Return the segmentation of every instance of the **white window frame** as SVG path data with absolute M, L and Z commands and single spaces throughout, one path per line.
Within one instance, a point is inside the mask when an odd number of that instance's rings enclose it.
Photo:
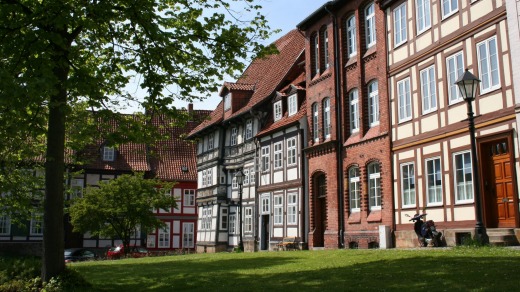
M 463 74 L 464 70 L 464 56 L 462 50 L 446 58 L 446 67 L 448 80 L 448 96 L 450 105 L 460 102 L 463 100 L 462 96 L 458 87 L 455 83 L 458 78 Z
M 30 235 L 33 236 L 42 236 L 43 234 L 43 227 L 44 223 L 43 218 L 43 214 L 39 213 L 33 213 L 31 217 L 30 226 Z
M 249 174 L 250 176 L 250 180 L 249 180 L 251 185 L 254 185 L 255 183 L 255 167 L 251 167 L 253 168 L 250 168 Z
M 441 161 L 440 157 L 433 157 L 435 158 L 426 159 L 425 162 L 426 186 L 427 200 L 427 206 L 437 206 L 443 204 L 443 191 L 442 172 L 442 168 Z M 430 163 L 433 167 L 432 169 L 433 173 L 430 172 Z
M 369 121 L 370 127 L 373 127 L 379 125 L 379 104 L 378 85 L 378 81 L 376 80 L 371 82 L 368 85 L 368 94 L 369 116 Z
M 253 222 L 253 211 L 251 207 L 246 207 L 244 210 L 244 219 L 245 217 L 244 224 L 244 232 L 250 233 L 252 232 Z
M 213 176 L 212 178 L 213 173 L 213 169 L 211 168 L 210 168 L 206 170 L 206 186 L 210 186 L 213 185 Z
M 283 168 L 283 142 L 276 142 L 278 143 L 274 143 L 273 148 L 274 146 L 274 162 L 273 160 L 274 165 L 273 169 L 278 169 Z
M 244 176 L 243 181 L 243 185 L 249 185 L 250 182 L 249 177 L 249 169 L 243 169 Z
M 357 88 L 353 89 L 349 92 L 350 116 L 350 133 L 355 133 L 359 132 L 359 93 Z
M 374 162 L 367 165 L 368 171 L 368 176 L 369 198 L 369 208 L 372 212 L 372 210 L 381 210 L 381 184 L 380 167 L 378 162 Z
M 84 179 L 77 178 L 73 178 L 72 180 L 71 178 L 71 186 L 70 199 L 74 199 L 83 197 L 84 185 Z
M 423 114 L 427 114 L 433 112 L 437 110 L 436 82 L 435 77 L 435 69 L 434 65 L 433 65 L 421 71 L 420 72 L 421 91 L 422 101 L 422 108 Z
M 233 127 L 234 128 L 231 128 L 230 146 L 234 146 L 238 144 L 238 129 L 237 127 Z
M 356 19 L 355 15 L 353 15 L 346 19 L 346 26 L 347 50 L 347 54 L 349 58 L 357 55 L 357 46 L 356 25 Z
M 4 235 L 3 236 L 12 234 L 11 233 L 11 224 L 10 217 L 6 215 L 2 214 L 0 214 L 0 235 Z
M 329 42 L 328 29 L 326 28 L 322 31 L 324 43 L 323 50 L 325 51 L 323 52 L 324 58 L 324 70 L 328 69 L 330 65 L 329 64 L 329 57 L 330 59 L 329 52 Z
M 400 5 L 394 9 L 393 13 L 394 31 L 394 48 L 399 46 L 407 41 L 407 2 L 405 2 Z
M 253 128 L 252 123 L 253 123 L 251 119 L 246 121 L 245 130 L 245 140 L 248 140 L 252 138 L 253 136 Z
M 320 64 L 319 60 L 320 60 L 319 41 L 319 33 L 316 33 L 313 38 L 314 54 L 314 61 L 315 63 L 313 69 L 314 67 L 314 76 L 320 73 Z
M 230 214 L 229 217 L 229 234 L 235 234 L 236 232 L 236 214 Z
M 165 222 L 165 226 L 158 229 L 158 248 L 170 248 L 171 244 L 171 238 L 170 234 L 171 228 L 170 222 Z
M 376 44 L 376 36 L 375 15 L 375 5 L 373 2 L 371 3 L 365 7 L 364 11 L 365 17 L 365 29 L 366 35 L 365 33 L 366 41 L 366 48 L 370 48 Z
M 296 137 L 291 138 L 287 139 L 287 166 L 289 166 L 297 164 L 297 142 Z
M 228 217 L 229 219 L 228 213 L 228 209 L 225 207 L 221 209 L 220 220 L 220 230 L 227 230 L 228 228 Z
M 416 187 L 415 170 L 415 166 L 413 162 L 411 163 L 404 163 L 400 165 L 401 175 L 401 191 L 402 207 L 405 208 L 416 207 Z
M 208 135 L 208 143 L 207 148 L 208 152 L 209 150 L 213 150 L 214 146 L 214 139 L 215 133 L 213 132 Z
M 266 145 L 268 146 L 263 146 L 261 149 L 261 169 L 264 173 L 265 172 L 270 170 L 270 145 Z
M 319 108 L 318 103 L 314 103 L 312 107 L 312 111 L 313 127 L 313 137 L 315 142 L 318 142 L 319 140 Z
M 430 0 L 416 0 L 416 20 L 417 34 L 419 34 L 427 30 L 431 27 L 431 5 Z
M 480 87 L 480 93 L 483 94 L 490 92 L 497 89 L 501 87 L 500 74 L 500 70 L 498 52 L 498 44 L 497 37 L 493 36 L 477 44 L 477 51 L 479 71 Z M 493 47 L 491 44 L 494 44 L 494 51 L 492 51 Z M 494 61 L 495 63 L 495 67 L 492 67 Z
M 398 110 L 399 122 L 404 122 L 408 121 L 412 119 L 412 102 L 411 98 L 410 77 L 404 79 L 397 82 L 398 100 Z
M 274 117 L 274 121 L 277 121 L 281 119 L 282 117 L 282 102 L 281 100 L 276 102 L 273 105 Z
M 291 116 L 297 113 L 297 94 L 293 94 L 288 97 L 288 116 Z
M 103 149 L 103 155 L 102 160 L 105 161 L 114 161 L 115 159 L 115 149 L 114 147 L 104 146 Z
M 232 96 L 231 92 L 229 92 L 225 95 L 224 100 L 224 110 L 226 111 L 231 109 L 231 104 Z
M 232 189 L 238 189 L 239 185 L 238 187 L 238 182 L 237 178 L 236 173 L 232 173 L 231 176 L 232 174 Z
M 298 193 L 296 192 L 289 192 L 287 195 L 287 224 L 290 225 L 296 225 L 298 222 L 298 199 L 297 201 Z
M 453 154 L 454 183 L 456 203 L 472 203 L 474 200 L 474 193 L 473 182 L 475 181 L 473 175 L 471 156 L 471 151 L 461 151 Z M 463 167 L 461 168 L 457 168 L 457 156 L 461 156 L 463 159 Z M 464 191 L 463 194 L 460 190 L 459 184 L 461 184 Z M 459 178 L 462 174 L 463 181 L 459 182 Z M 466 161 L 469 161 L 469 165 L 464 165 Z M 468 174 L 471 181 L 470 183 L 467 178 Z
M 360 212 L 360 202 L 361 204 L 360 197 L 361 190 L 360 187 L 360 172 L 359 167 L 355 166 L 354 166 L 349 169 L 348 175 L 349 185 L 348 193 L 349 191 L 349 203 L 350 211 L 354 213 L 355 212 Z
M 283 225 L 283 195 L 274 195 L 273 198 L 273 224 L 276 225 Z
M 324 138 L 327 139 L 331 137 L 331 99 L 328 97 L 323 100 L 323 126 Z
M 184 205 L 182 206 L 188 206 L 192 207 L 195 206 L 195 189 L 184 189 Z
M 266 194 L 262 194 L 261 199 L 261 214 L 266 215 L 268 215 L 270 212 L 270 194 L 268 193 L 264 193 Z
M 194 230 L 194 223 L 192 222 L 184 222 L 183 225 L 183 248 L 194 248 L 195 246 L 194 241 L 195 243 Z
M 441 4 L 440 2 L 441 9 L 442 19 L 444 19 L 454 14 L 458 11 L 458 1 L 460 0 L 442 0 Z M 445 9 L 446 7 L 447 9 L 447 10 Z
M 207 185 L 207 172 L 208 171 L 204 170 L 202 172 L 202 187 L 206 187 Z

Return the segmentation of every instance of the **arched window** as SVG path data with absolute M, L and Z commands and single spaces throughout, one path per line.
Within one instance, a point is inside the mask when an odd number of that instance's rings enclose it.
M 323 62 L 322 67 L 321 65 L 323 71 L 329 68 L 329 42 L 328 31 L 326 27 L 324 27 L 320 32 L 321 36 L 322 46 Z
M 368 176 L 369 198 L 369 206 L 370 210 L 381 210 L 381 197 L 380 174 L 380 166 L 378 162 L 372 162 L 367 166 L 368 172 Z
M 346 29 L 347 51 L 347 56 L 350 57 L 355 56 L 357 53 L 357 48 L 356 27 L 356 20 L 355 15 L 351 15 L 353 16 L 348 17 L 346 21 Z
M 330 98 L 326 97 L 323 101 L 323 128 L 324 138 L 326 139 L 330 138 L 331 130 L 331 124 L 330 105 Z
M 365 20 L 366 42 L 366 47 L 369 48 L 375 45 L 376 43 L 376 30 L 375 23 L 376 25 L 375 18 L 375 7 L 374 3 L 370 3 L 365 9 Z
M 349 193 L 350 211 L 353 212 L 359 212 L 360 210 L 360 175 L 359 168 L 357 167 L 351 167 L 348 172 L 349 188 Z
M 354 133 L 359 131 L 359 99 L 358 90 L 356 89 L 352 89 L 349 94 L 350 114 L 350 133 Z
M 319 134 L 318 111 L 318 104 L 316 103 L 315 102 L 312 106 L 312 114 L 313 132 L 313 136 L 315 142 L 319 141 Z
M 311 67 L 312 73 L 312 77 L 319 73 L 320 64 L 319 59 L 320 59 L 319 48 L 319 35 L 320 34 L 316 33 L 311 37 L 311 44 L 312 62 Z
M 379 103 L 378 88 L 378 84 L 377 80 L 373 81 L 368 84 L 368 95 L 369 117 L 369 123 L 371 127 L 379 124 Z

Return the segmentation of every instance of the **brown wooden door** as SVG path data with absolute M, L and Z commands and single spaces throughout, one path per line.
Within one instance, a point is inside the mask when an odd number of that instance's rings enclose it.
M 510 147 L 507 147 L 507 141 L 492 143 L 491 147 L 493 171 L 493 178 L 494 192 L 493 197 L 496 204 L 496 212 L 498 223 L 498 227 L 515 227 L 516 218 L 515 217 L 514 194 L 513 168 L 512 167 L 510 153 Z

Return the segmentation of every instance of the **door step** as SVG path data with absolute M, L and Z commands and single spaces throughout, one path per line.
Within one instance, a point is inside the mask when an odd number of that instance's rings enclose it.
M 490 245 L 497 246 L 514 246 L 519 245 L 518 239 L 515 235 L 514 229 L 510 228 L 489 228 L 491 229 L 486 229 L 487 234 L 489 238 Z

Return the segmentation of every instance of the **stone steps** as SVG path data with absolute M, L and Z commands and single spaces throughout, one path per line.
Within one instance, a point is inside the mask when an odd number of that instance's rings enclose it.
M 486 229 L 487 235 L 488 235 L 490 244 L 496 246 L 514 246 L 519 245 L 518 239 L 516 238 L 515 234 L 514 229 L 510 228 L 493 228 L 491 229 Z

